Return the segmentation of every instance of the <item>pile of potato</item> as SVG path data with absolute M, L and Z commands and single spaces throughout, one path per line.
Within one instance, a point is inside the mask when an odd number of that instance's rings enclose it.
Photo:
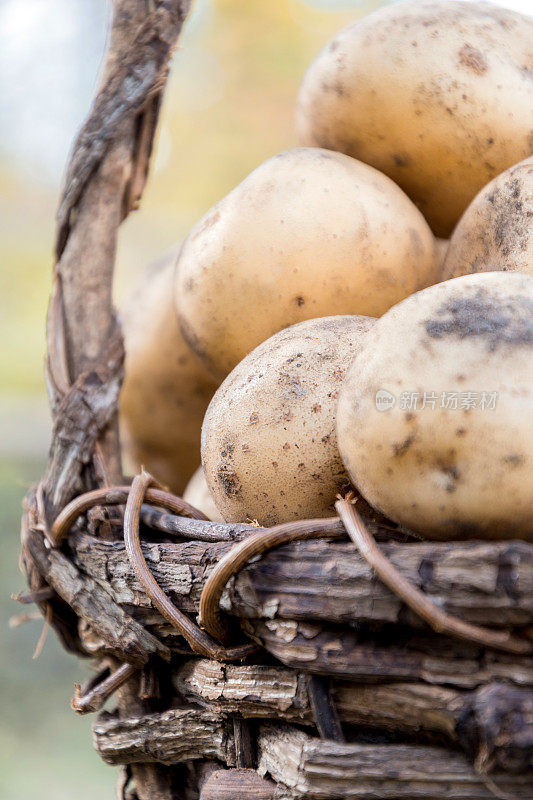
M 179 493 L 192 476 L 184 496 L 214 519 L 272 525 L 290 520 L 331 516 L 336 496 L 354 489 L 359 507 L 433 539 L 533 537 L 533 19 L 483 3 L 423 2 L 390 5 L 349 26 L 328 43 L 306 71 L 298 99 L 298 125 L 302 146 L 268 159 L 202 218 L 179 249 L 148 270 L 122 313 L 127 355 L 120 419 L 130 458 Z

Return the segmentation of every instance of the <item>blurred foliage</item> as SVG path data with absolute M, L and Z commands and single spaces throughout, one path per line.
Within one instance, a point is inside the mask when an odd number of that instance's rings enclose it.
M 300 0 L 197 0 L 180 47 L 174 56 L 156 147 L 154 168 L 139 212 L 130 216 L 121 230 L 116 286 L 118 294 L 143 266 L 180 238 L 211 205 L 233 188 L 246 174 L 271 155 L 298 144 L 294 127 L 294 105 L 299 83 L 309 61 L 331 34 L 361 13 L 371 10 L 379 2 L 304 2 Z M 0 279 L 0 334 L 5 345 L 0 354 L 0 386 L 3 393 L 43 392 L 44 319 L 51 278 L 53 225 L 59 187 L 59 174 L 53 182 L 30 151 L 25 166 L 0 158 L 0 240 L 2 248 L 2 267 Z M 36 131 L 48 132 L 51 126 L 35 118 Z

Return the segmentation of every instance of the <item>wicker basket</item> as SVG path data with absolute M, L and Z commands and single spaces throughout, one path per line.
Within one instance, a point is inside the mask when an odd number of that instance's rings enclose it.
M 58 215 L 55 278 L 48 320 L 48 387 L 55 425 L 47 473 L 26 499 L 22 528 L 22 561 L 31 591 L 21 600 L 37 604 L 68 650 L 96 660 L 98 672 L 76 691 L 72 704 L 77 713 L 100 712 L 93 726 L 95 747 L 106 762 L 120 766 L 119 797 L 134 800 L 282 798 L 478 799 L 497 797 L 531 798 L 533 755 L 533 546 L 522 542 L 421 543 L 406 532 L 360 517 L 349 498 L 337 502 L 338 518 L 297 522 L 269 529 L 212 522 L 143 473 L 128 484 L 121 476 L 117 429 L 117 400 L 122 377 L 123 343 L 112 307 L 111 288 L 118 225 L 138 203 L 144 187 L 169 58 L 188 10 L 188 0 L 117 0 L 106 69 L 90 115 L 74 145 Z M 100 711 L 113 694 L 115 710 Z

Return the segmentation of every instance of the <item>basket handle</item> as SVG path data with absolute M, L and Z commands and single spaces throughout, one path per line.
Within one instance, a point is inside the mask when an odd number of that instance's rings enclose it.
M 118 226 L 139 203 L 146 181 L 162 96 L 168 73 L 168 63 L 189 8 L 190 0 L 115 0 L 113 24 L 102 79 L 89 115 L 77 137 L 68 164 L 57 216 L 54 279 L 47 323 L 47 350 L 46 375 L 54 426 L 50 457 L 42 487 L 47 522 L 79 491 L 117 482 L 121 474 L 117 424 L 118 397 L 123 374 L 123 340 L 111 298 Z

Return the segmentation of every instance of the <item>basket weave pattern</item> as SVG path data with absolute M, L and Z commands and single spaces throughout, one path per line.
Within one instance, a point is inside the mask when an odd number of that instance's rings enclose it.
M 477 799 L 532 796 L 533 736 L 533 667 L 531 636 L 533 625 L 533 546 L 522 542 L 427 543 L 358 516 L 350 501 L 338 500 L 338 518 L 291 523 L 267 530 L 243 524 L 214 523 L 143 473 L 127 485 L 121 475 L 116 406 L 123 373 L 123 342 L 111 300 L 118 225 L 141 201 L 170 57 L 189 9 L 189 0 L 116 0 L 106 67 L 91 112 L 74 146 L 58 213 L 54 282 L 47 323 L 47 379 L 55 429 L 44 479 L 26 497 L 22 526 L 22 562 L 30 589 L 23 601 L 36 603 L 68 651 L 97 660 L 98 672 L 77 691 L 71 705 L 79 713 L 100 712 L 93 725 L 94 745 L 106 763 L 120 766 L 118 796 L 131 800 L 304 798 Z M 100 711 L 113 695 L 114 711 Z

